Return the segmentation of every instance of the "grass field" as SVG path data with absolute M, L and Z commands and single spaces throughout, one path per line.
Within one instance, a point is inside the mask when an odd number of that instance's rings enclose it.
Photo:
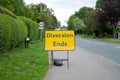
M 45 50 L 44 52 L 44 46 L 43 42 L 38 41 L 30 43 L 29 48 L 24 48 L 22 47 L 14 49 L 9 52 L 0 52 L 0 80 L 43 80 L 48 70 L 48 54 Z

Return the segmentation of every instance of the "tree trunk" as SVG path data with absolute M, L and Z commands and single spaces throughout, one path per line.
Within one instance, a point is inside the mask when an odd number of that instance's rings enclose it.
M 103 26 L 105 25 L 101 25 L 101 28 L 99 30 L 99 37 L 103 37 L 104 33 L 103 30 Z
M 116 25 L 113 25 L 113 38 L 118 38 L 117 35 Z

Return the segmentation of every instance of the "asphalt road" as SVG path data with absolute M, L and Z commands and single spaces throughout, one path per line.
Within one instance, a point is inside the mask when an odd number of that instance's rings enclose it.
M 120 44 L 112 43 L 101 41 L 94 39 L 88 39 L 82 38 L 78 36 L 76 36 L 76 45 L 77 45 L 86 49 L 93 52 L 106 58 L 112 62 L 112 61 L 118 65 L 120 65 Z

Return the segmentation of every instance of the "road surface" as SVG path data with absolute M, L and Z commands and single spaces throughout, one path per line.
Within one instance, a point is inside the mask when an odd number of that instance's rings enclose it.
M 45 80 L 120 80 L 120 71 L 119 58 L 117 57 L 120 57 L 119 54 L 120 54 L 119 49 L 120 51 L 119 46 L 118 44 L 108 43 L 91 39 L 86 39 L 78 37 L 76 37 L 76 47 L 75 51 L 70 51 L 69 60 L 69 69 L 67 69 L 67 64 L 68 63 L 64 62 L 63 66 L 59 67 L 60 66 L 54 66 L 50 67 L 48 72 L 45 78 Z M 66 56 L 66 51 L 54 51 L 54 58 L 65 58 Z M 117 58 L 117 59 L 114 60 L 114 57 Z M 114 55 L 117 54 L 117 56 Z M 50 52 L 49 53 L 50 55 Z
M 120 64 L 120 44 L 112 43 L 101 41 L 100 41 L 93 39 L 87 39 L 79 37 L 76 37 L 76 45 L 78 45 L 84 48 L 97 54 L 107 58 L 110 60 L 115 62 L 116 63 Z

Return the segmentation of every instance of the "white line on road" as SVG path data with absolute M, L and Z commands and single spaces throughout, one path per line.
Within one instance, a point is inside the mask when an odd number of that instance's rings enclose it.
M 120 64 L 114 61 L 107 58 L 103 56 L 99 55 L 100 58 L 101 56 L 101 58 L 106 60 L 112 63 L 113 64 L 114 64 L 120 67 Z
M 120 48 L 120 46 L 115 46 L 116 48 Z

